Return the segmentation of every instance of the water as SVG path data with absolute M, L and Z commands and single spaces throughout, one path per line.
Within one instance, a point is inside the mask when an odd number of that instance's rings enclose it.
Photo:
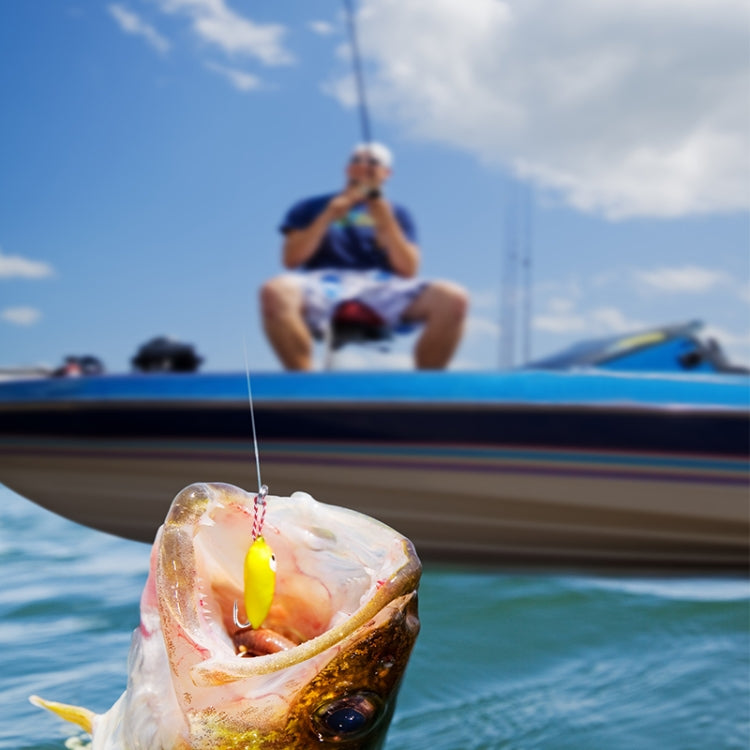
M 750 747 L 750 584 L 742 579 L 656 579 L 517 574 L 427 566 L 420 591 L 422 632 L 411 660 L 387 744 L 388 750 L 589 750 L 742 749 Z M 138 621 L 138 601 L 148 568 L 148 546 L 115 538 L 77 526 L 39 508 L 0 486 L 0 697 L 0 748 L 60 750 L 72 732 L 66 724 L 27 703 L 30 693 L 87 706 L 99 712 L 106 710 L 124 689 L 130 634 Z

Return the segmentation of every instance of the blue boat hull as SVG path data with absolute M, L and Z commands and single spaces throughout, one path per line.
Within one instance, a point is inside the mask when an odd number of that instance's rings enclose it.
M 379 518 L 412 538 L 421 554 L 429 558 L 506 563 L 619 565 L 705 568 L 746 568 L 748 561 L 748 460 L 750 437 L 748 378 L 740 376 L 664 376 L 591 372 L 257 374 L 252 379 L 263 479 L 276 495 L 305 489 L 320 500 L 348 506 Z M 250 488 L 256 483 L 245 374 L 226 375 L 144 375 L 42 380 L 0 384 L 0 481 L 47 508 L 95 528 L 150 542 L 173 497 L 183 486 L 196 481 L 226 481 Z

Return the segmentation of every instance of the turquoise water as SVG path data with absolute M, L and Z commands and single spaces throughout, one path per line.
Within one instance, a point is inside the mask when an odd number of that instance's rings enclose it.
M 582 750 L 747 749 L 750 745 L 750 584 L 737 578 L 660 579 L 512 573 L 427 566 L 420 591 L 422 631 L 409 667 L 387 743 L 388 750 Z M 0 748 L 60 750 L 72 731 L 58 719 L 31 706 L 26 699 L 32 693 L 105 711 L 124 689 L 130 634 L 138 622 L 138 601 L 148 567 L 148 547 L 79 527 L 39 508 L 0 486 L 0 696 Z

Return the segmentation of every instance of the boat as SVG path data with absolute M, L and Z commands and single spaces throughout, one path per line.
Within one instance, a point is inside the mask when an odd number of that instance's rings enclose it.
M 13 381 L 25 379 L 49 377 L 51 373 L 51 369 L 41 366 L 4 366 L 0 367 L 0 382 Z
M 378 372 L 252 373 L 251 380 L 263 480 L 277 496 L 303 490 L 323 501 L 350 507 L 380 519 L 410 537 L 425 559 L 476 563 L 747 571 L 749 529 L 750 379 L 744 374 L 638 372 L 591 367 L 565 370 L 525 369 L 503 372 Z M 172 499 L 186 484 L 218 480 L 251 489 L 257 484 L 246 373 L 165 373 L 40 379 L 0 383 L 0 482 L 45 508 L 93 528 L 150 543 Z
M 707 333 L 708 329 L 701 320 L 692 321 L 662 326 L 608 337 L 578 342 L 567 349 L 525 365 L 524 369 L 567 370 L 594 367 L 601 369 L 627 371 L 744 374 L 750 374 L 750 369 L 730 362 L 718 341 Z

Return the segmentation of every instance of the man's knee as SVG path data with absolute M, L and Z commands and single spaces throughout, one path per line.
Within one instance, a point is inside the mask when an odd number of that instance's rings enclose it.
M 263 317 L 267 319 L 280 317 L 301 306 L 301 297 L 298 287 L 288 277 L 278 276 L 267 281 L 260 287 L 260 301 Z
M 469 303 L 469 294 L 462 286 L 450 281 L 438 280 L 430 283 L 426 291 L 425 300 L 429 314 L 438 316 L 446 320 L 457 322 L 462 322 L 467 315 Z

